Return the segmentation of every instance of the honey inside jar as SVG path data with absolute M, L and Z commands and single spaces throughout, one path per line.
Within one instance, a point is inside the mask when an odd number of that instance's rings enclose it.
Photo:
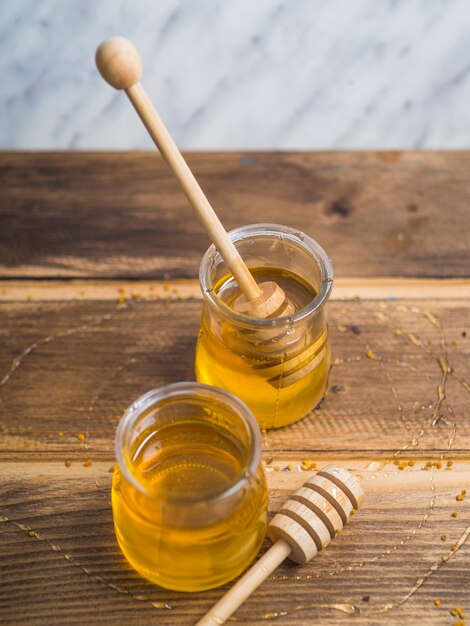
M 291 423 L 308 414 L 322 398 L 326 388 L 330 366 L 330 353 L 326 323 L 322 310 L 299 320 L 297 315 L 314 302 L 317 295 L 314 285 L 292 270 L 275 267 L 264 266 L 249 268 L 257 282 L 274 281 L 282 288 L 286 296 L 295 307 L 295 315 L 285 318 L 259 321 L 248 318 L 246 323 L 239 317 L 226 314 L 241 293 L 232 275 L 226 274 L 214 284 L 213 293 L 224 306 L 214 307 L 204 306 L 195 359 L 196 377 L 198 381 L 223 388 L 240 397 L 253 412 L 262 428 L 278 428 Z
M 243 571 L 257 554 L 266 529 L 267 489 L 263 470 L 259 462 L 259 445 L 254 418 L 251 430 L 246 428 L 245 416 L 240 414 L 238 405 L 227 406 L 220 390 L 213 391 L 196 384 L 186 383 L 168 386 L 175 389 L 187 384 L 193 389 L 193 395 L 169 401 L 167 396 L 156 409 L 155 403 L 139 414 L 130 437 L 124 444 L 126 451 L 113 476 L 112 499 L 114 521 L 118 542 L 126 558 L 140 574 L 163 587 L 184 591 L 203 590 L 223 584 Z

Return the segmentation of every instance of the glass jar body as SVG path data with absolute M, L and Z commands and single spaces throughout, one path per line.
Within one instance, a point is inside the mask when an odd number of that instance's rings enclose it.
M 233 279 L 215 248 L 210 247 L 201 264 L 200 277 L 204 298 L 195 362 L 196 380 L 222 388 L 241 398 L 253 412 L 262 428 L 277 428 L 299 420 L 310 412 L 322 398 L 326 388 L 330 366 L 330 352 L 325 307 L 331 288 L 332 272 L 330 263 L 323 250 L 312 240 L 304 235 L 286 227 L 271 225 L 254 225 L 232 231 L 231 237 L 242 256 L 259 282 L 264 279 L 273 280 L 282 286 L 287 295 L 305 300 L 304 306 L 292 316 L 270 320 L 261 320 L 237 314 L 226 305 L 230 298 L 230 283 Z
M 128 410 L 134 413 L 134 426 L 118 443 L 119 429 L 116 442 L 121 452 L 113 477 L 112 502 L 116 535 L 122 551 L 129 562 L 142 576 L 163 587 L 183 591 L 199 591 L 221 585 L 239 575 L 257 555 L 265 534 L 267 510 L 267 487 L 264 472 L 260 462 L 260 443 L 254 419 L 241 402 L 220 391 L 192 383 L 182 383 L 158 390 L 143 403 L 139 400 Z M 140 469 L 140 458 L 147 468 L 143 474 Z

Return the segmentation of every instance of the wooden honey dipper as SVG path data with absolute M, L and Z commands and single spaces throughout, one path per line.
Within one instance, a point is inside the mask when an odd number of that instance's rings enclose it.
M 180 184 L 188 200 L 195 210 L 202 224 L 235 278 L 242 293 L 232 307 L 238 312 L 260 318 L 288 316 L 295 312 L 295 307 L 286 297 L 282 288 L 273 281 L 262 282 L 258 285 L 227 233 L 152 104 L 140 81 L 142 74 L 142 65 L 140 57 L 134 45 L 123 37 L 113 37 L 103 42 L 96 51 L 96 65 L 102 77 L 114 88 L 125 91 L 140 118 L 167 164 Z
M 327 465 L 291 496 L 275 516 L 268 527 L 268 533 L 274 544 L 236 583 L 195 626 L 219 626 L 224 623 L 275 569 L 288 557 L 296 563 L 305 564 L 324 548 L 347 523 L 353 511 L 357 511 L 364 499 L 364 493 L 360 484 L 346 469 L 333 465 Z

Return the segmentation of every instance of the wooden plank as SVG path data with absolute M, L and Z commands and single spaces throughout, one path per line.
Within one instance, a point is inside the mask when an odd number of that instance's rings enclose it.
M 331 153 L 222 153 L 188 154 L 188 161 L 228 229 L 255 221 L 284 223 L 303 230 L 319 241 L 332 257 L 337 277 L 395 276 L 416 277 L 470 277 L 470 265 L 468 205 L 470 198 L 470 152 L 385 153 L 381 152 Z M 0 242 L 1 258 L 0 273 L 1 277 L 194 277 L 208 240 L 160 158 L 154 153 L 4 153 L 0 155 Z
M 272 622 L 283 626 L 352 623 L 364 626 L 372 624 L 437 625 L 454 623 L 449 611 L 459 605 L 468 615 L 470 574 L 469 528 L 470 496 L 457 503 L 455 495 L 470 484 L 470 463 L 456 463 L 450 471 L 436 470 L 424 472 L 417 465 L 399 473 L 393 464 L 368 471 L 365 460 L 350 460 L 366 491 L 365 505 L 329 547 L 305 567 L 284 563 L 236 614 L 236 619 L 249 626 Z M 108 463 L 96 463 L 87 469 L 78 464 L 68 468 L 55 462 L 18 463 L 1 463 L 0 549 L 1 559 L 0 612 L 4 626 L 25 623 L 41 626 L 52 624 L 158 624 L 162 626 L 181 626 L 193 624 L 221 595 L 227 587 L 197 594 L 184 594 L 162 590 L 138 577 L 121 556 L 114 537 L 109 497 L 111 476 Z M 271 512 L 277 510 L 288 495 L 308 479 L 310 472 L 292 473 L 268 473 Z M 441 607 L 434 606 L 434 599 L 441 599 Z
M 0 280 L 0 302 L 76 300 L 117 300 L 121 298 L 170 300 L 191 299 L 203 300 L 198 279 L 183 279 L 167 281 L 155 280 L 37 280 L 26 280 Z M 340 300 L 360 298 L 369 300 L 428 299 L 438 298 L 463 300 L 470 298 L 470 279 L 408 279 L 386 277 L 386 278 L 336 278 L 330 300 Z
M 132 300 L 121 305 L 108 301 L 13 302 L 0 304 L 0 371 L 1 453 L 4 458 L 68 458 L 85 459 L 84 444 L 77 440 L 78 433 L 90 433 L 86 443 L 92 454 L 100 458 L 113 459 L 112 443 L 115 427 L 124 408 L 144 391 L 164 383 L 193 379 L 193 359 L 200 313 L 200 302 L 185 300 Z M 468 300 L 417 300 L 396 301 L 340 300 L 331 303 L 329 310 L 334 362 L 328 395 L 317 411 L 291 427 L 265 434 L 266 451 L 331 452 L 342 455 L 361 454 L 387 458 L 394 454 L 428 457 L 440 453 L 467 457 L 470 450 L 470 428 L 468 396 L 469 371 Z M 444 359 L 451 371 L 444 375 Z M 444 394 L 439 402 L 439 386 Z

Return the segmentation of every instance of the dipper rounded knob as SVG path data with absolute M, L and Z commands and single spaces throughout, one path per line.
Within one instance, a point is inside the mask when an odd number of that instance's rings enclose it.
M 106 40 L 97 48 L 95 59 L 97 67 L 103 79 L 116 89 L 120 90 L 124 90 L 128 89 L 140 81 L 142 74 L 142 64 L 141 59 L 134 45 L 128 39 L 117 36 Z

